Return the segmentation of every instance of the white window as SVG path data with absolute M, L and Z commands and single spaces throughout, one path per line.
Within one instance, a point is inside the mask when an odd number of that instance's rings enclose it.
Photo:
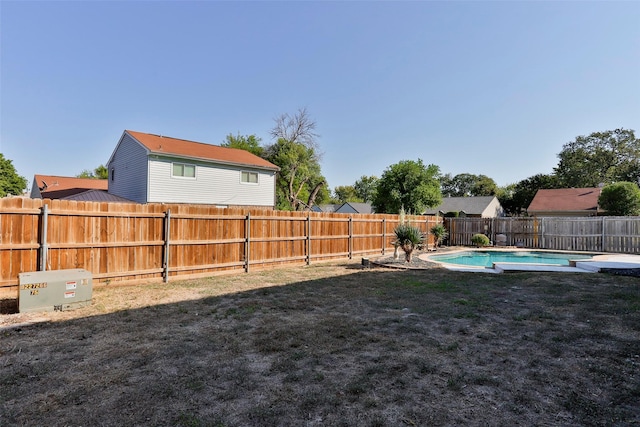
M 195 165 L 177 163 L 173 163 L 172 168 L 172 177 L 178 177 L 195 178 Z
M 242 183 L 246 183 L 257 184 L 258 182 L 258 173 L 254 172 L 241 171 L 241 181 Z

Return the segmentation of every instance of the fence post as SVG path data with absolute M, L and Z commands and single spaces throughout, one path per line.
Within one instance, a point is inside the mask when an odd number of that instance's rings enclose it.
M 349 245 L 348 244 L 349 248 L 348 247 L 349 253 L 348 258 L 351 259 L 352 259 L 353 244 L 352 228 L 352 216 L 350 216 L 349 219 L 349 237 L 348 241 Z
M 606 252 L 606 242 L 605 221 L 606 217 L 604 215 L 602 218 L 602 237 L 601 250 L 602 252 Z
M 386 218 L 383 218 L 382 221 L 382 255 L 385 255 L 386 243 Z
M 426 240 L 428 247 L 428 242 L 429 234 L 428 229 L 429 231 L 429 216 L 425 216 L 425 229 L 423 235 L 423 245 Z M 420 229 L 421 232 L 424 230 Z
M 247 215 L 246 219 L 245 240 L 245 272 L 249 272 L 250 250 L 250 211 Z
M 491 217 L 491 240 L 495 246 L 496 243 L 496 219 L 493 217 Z
M 41 237 L 40 248 L 39 257 L 40 255 L 39 264 L 39 271 L 46 271 L 47 260 L 48 256 L 48 245 L 47 241 L 48 223 L 48 205 L 46 204 L 41 207 L 42 214 L 41 227 Z
M 307 219 L 307 249 L 307 255 L 306 264 L 310 266 L 311 260 L 311 219 L 310 214 L 308 214 Z
M 169 280 L 170 240 L 170 210 L 169 208 L 165 214 L 164 233 L 164 240 L 163 263 L 163 280 L 166 284 Z

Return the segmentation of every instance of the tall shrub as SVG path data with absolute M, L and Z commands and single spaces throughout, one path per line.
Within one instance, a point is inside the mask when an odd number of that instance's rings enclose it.
M 634 182 L 618 182 L 605 186 L 602 190 L 598 202 L 601 208 L 611 215 L 622 216 L 633 216 L 640 215 L 640 189 Z

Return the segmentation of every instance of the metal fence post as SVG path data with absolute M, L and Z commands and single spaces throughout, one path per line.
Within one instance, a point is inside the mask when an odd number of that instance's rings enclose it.
M 250 226 L 251 224 L 250 213 L 248 213 L 246 219 L 245 245 L 245 272 L 249 272 L 250 249 Z
M 383 218 L 382 221 L 382 255 L 385 255 L 386 243 L 386 218 Z
M 311 220 L 310 213 L 307 217 L 307 257 L 306 261 L 307 265 L 310 265 L 311 261 Z
M 42 214 L 41 227 L 41 237 L 39 257 L 39 271 L 46 271 L 47 260 L 48 256 L 48 245 L 47 241 L 48 225 L 48 205 L 46 204 L 41 207 Z
M 165 214 L 164 234 L 164 240 L 163 263 L 163 279 L 166 284 L 169 280 L 169 272 L 170 250 L 170 210 L 169 208 Z
M 352 259 L 353 245 L 353 235 L 352 231 L 353 227 L 353 218 L 351 215 L 349 218 L 349 239 L 348 241 L 349 245 L 348 251 L 349 249 L 349 256 L 348 254 L 349 259 Z
M 602 237 L 601 250 L 602 252 L 606 252 L 607 251 L 606 248 L 607 248 L 606 243 L 606 226 L 605 221 L 606 217 L 604 215 L 602 218 Z

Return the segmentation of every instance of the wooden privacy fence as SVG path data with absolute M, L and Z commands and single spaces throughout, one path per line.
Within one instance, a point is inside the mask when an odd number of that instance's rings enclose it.
M 16 286 L 20 272 L 82 268 L 90 271 L 96 283 L 147 281 L 206 276 L 222 271 L 241 271 L 285 264 L 309 264 L 313 261 L 346 258 L 358 255 L 384 255 L 387 250 L 392 249 L 393 231 L 399 222 L 399 215 L 292 212 L 254 209 L 224 209 L 200 205 L 130 204 L 11 198 L 0 199 L 0 288 Z M 442 219 L 432 216 L 406 216 L 407 220 L 425 232 Z M 433 244 L 433 236 L 429 235 L 429 244 Z
M 640 217 L 538 217 L 516 218 L 445 218 L 445 226 L 449 232 L 448 243 L 452 245 L 470 245 L 472 234 L 482 233 L 488 236 L 493 242 L 497 241 L 496 236 L 503 234 L 506 238 L 505 245 L 542 249 L 626 253 L 635 254 L 640 253 Z

